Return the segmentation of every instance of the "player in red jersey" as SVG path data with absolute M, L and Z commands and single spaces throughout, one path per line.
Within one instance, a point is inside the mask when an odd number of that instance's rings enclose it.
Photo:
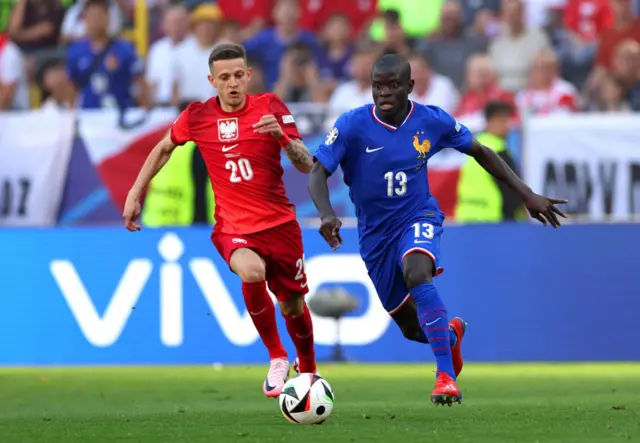
M 247 66 L 246 53 L 242 45 L 222 44 L 214 48 L 209 58 L 209 80 L 219 94 L 205 102 L 193 102 L 177 119 L 169 132 L 151 152 L 128 196 L 123 215 L 127 230 L 136 231 L 141 228 L 136 222 L 141 212 L 140 197 L 151 180 L 168 160 L 176 147 L 192 140 L 198 146 L 206 163 L 216 201 L 215 215 L 216 223 L 211 238 L 214 245 L 230 267 L 242 280 L 242 292 L 247 309 L 269 353 L 271 364 L 262 390 L 269 397 L 278 397 L 289 373 L 289 359 L 278 334 L 274 305 L 267 291 L 267 285 L 277 298 L 289 333 L 297 351 L 301 372 L 316 373 L 312 323 L 304 297 L 308 291 L 300 226 L 296 220 L 295 208 L 286 195 L 282 178 L 281 153 L 282 148 L 299 172 L 308 173 L 312 166 L 312 157 L 302 141 L 293 118 L 286 105 L 274 94 L 268 93 L 251 96 L 246 93 L 252 70 Z

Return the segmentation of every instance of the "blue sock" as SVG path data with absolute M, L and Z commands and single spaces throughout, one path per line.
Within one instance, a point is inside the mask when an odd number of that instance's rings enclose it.
M 457 335 L 453 329 L 449 328 L 450 340 L 450 347 L 453 348 L 457 343 L 458 339 Z M 421 330 L 419 340 L 422 342 L 426 343 L 428 340 L 424 330 Z
M 450 333 L 449 329 L 447 312 L 433 283 L 422 283 L 410 291 L 413 298 L 416 302 L 419 322 L 424 332 L 428 339 L 435 357 L 437 365 L 437 370 L 446 373 L 455 380 L 453 365 L 451 354 L 450 335 L 455 335 Z

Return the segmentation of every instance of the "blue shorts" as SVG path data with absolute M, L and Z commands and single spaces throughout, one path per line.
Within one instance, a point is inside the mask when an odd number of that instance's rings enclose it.
M 391 315 L 398 311 L 409 298 L 410 294 L 403 277 L 403 259 L 408 253 L 418 252 L 426 254 L 433 260 L 436 271 L 435 277 L 444 271 L 439 265 L 441 235 L 443 231 L 441 222 L 431 218 L 422 218 L 416 222 L 406 226 L 402 229 L 399 236 L 395 237 L 393 241 L 388 243 L 383 243 L 379 246 L 384 252 L 374 260 L 365 262 L 368 272 L 382 304 L 386 311 Z

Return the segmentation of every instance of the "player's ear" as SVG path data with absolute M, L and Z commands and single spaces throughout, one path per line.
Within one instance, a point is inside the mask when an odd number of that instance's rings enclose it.
M 252 72 L 253 72 L 251 67 L 250 66 L 247 70 L 247 76 L 249 80 L 250 80 L 252 76 Z
M 216 85 L 216 81 L 213 75 L 209 74 L 208 76 L 208 80 L 211 85 L 215 88 L 217 89 Z
M 412 78 L 409 82 L 408 87 L 408 93 L 411 94 L 413 90 L 415 82 Z

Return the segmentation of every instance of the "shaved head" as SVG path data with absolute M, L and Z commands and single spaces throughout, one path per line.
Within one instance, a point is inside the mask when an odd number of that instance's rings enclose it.
M 394 126 L 400 124 L 408 112 L 408 98 L 414 87 L 414 82 L 411 78 L 411 68 L 408 60 L 396 54 L 385 54 L 377 60 L 373 67 L 372 73 L 373 97 L 377 115 L 386 122 Z
M 398 78 L 408 82 L 411 80 L 411 68 L 408 60 L 396 54 L 385 54 L 376 61 L 373 68 L 373 75 L 378 74 L 396 74 Z

